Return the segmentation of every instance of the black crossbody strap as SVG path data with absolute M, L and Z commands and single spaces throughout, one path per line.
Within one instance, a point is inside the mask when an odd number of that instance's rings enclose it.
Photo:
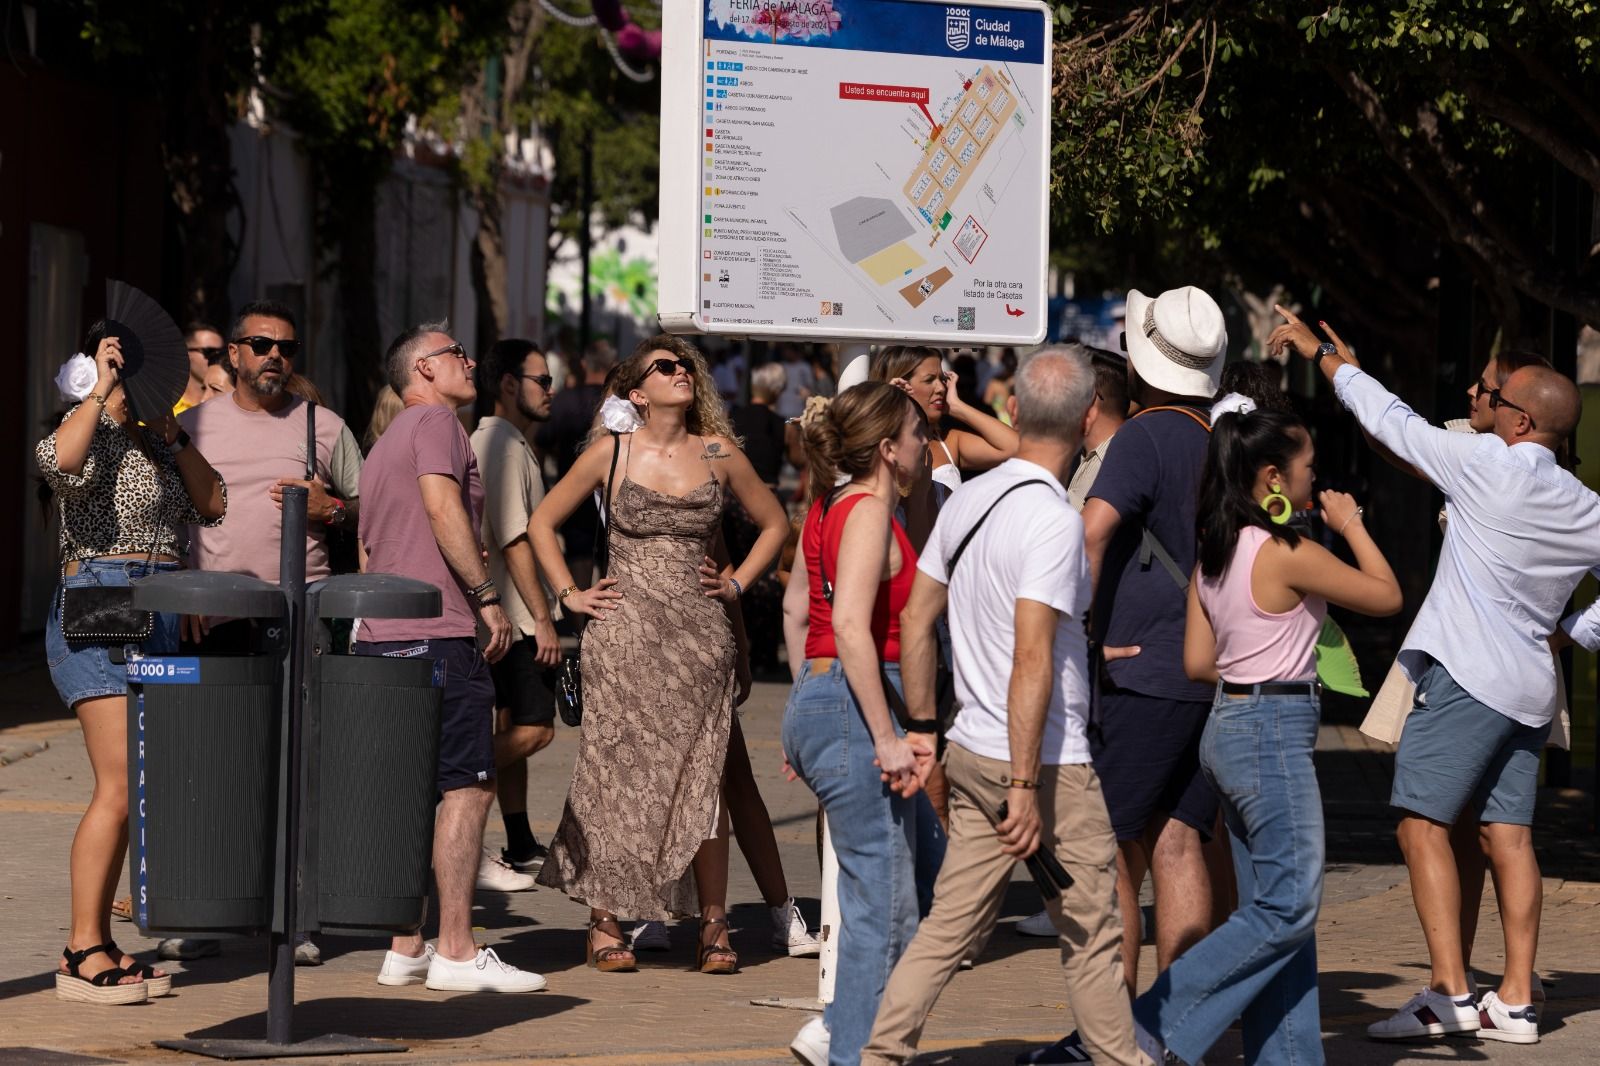
M 314 401 L 307 401 L 307 417 L 306 421 L 307 429 L 306 452 L 306 481 L 315 480 L 317 475 L 316 466 L 316 445 L 315 412 L 317 405 Z
M 620 448 L 620 435 L 612 430 L 613 448 L 605 491 L 599 510 L 600 521 L 596 528 L 593 556 L 596 570 L 594 580 L 597 582 L 606 576 L 609 566 L 609 531 L 612 509 L 612 496 Z
M 1047 484 L 1043 479 L 1030 479 L 1014 484 L 1001 493 L 964 536 L 947 562 L 946 571 L 947 584 L 952 577 L 957 564 L 977 532 L 1004 498 L 1020 488 L 1035 484 Z

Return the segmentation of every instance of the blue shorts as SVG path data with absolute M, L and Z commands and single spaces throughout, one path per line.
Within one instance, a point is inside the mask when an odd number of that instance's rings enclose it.
M 492 780 L 495 775 L 493 736 L 495 690 L 489 666 L 472 637 L 454 637 L 415 641 L 355 642 L 353 654 L 408 658 L 423 658 L 443 663 L 445 671 L 439 745 L 437 787 L 441 793 Z
M 1524 725 L 1479 702 L 1458 685 L 1442 665 L 1433 661 L 1417 681 L 1414 707 L 1405 722 L 1395 763 L 1390 805 L 1450 826 L 1466 811 L 1482 823 L 1533 824 L 1540 759 L 1550 731 L 1550 722 L 1538 727 Z
M 70 710 L 86 700 L 111 696 L 125 696 L 127 692 L 125 665 L 110 662 L 110 651 L 116 645 L 67 642 L 62 629 L 62 588 L 94 586 L 127 587 L 134 578 L 181 569 L 180 563 L 156 562 L 147 566 L 143 560 L 105 560 L 93 559 L 80 562 L 78 572 L 63 578 L 53 597 L 45 632 L 45 645 L 49 670 L 58 695 Z M 139 646 L 148 655 L 174 654 L 179 648 L 179 615 L 172 613 L 155 613 L 151 635 Z
M 1142 839 L 1148 827 L 1163 815 L 1196 829 L 1208 841 L 1212 836 L 1219 808 L 1219 798 L 1200 766 L 1200 743 L 1212 708 L 1210 702 L 1173 700 L 1122 689 L 1107 689 L 1101 692 L 1098 720 L 1089 729 L 1092 760 L 1118 842 Z

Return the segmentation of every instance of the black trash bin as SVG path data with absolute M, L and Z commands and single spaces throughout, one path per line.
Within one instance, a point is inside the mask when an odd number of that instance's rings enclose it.
M 129 682 L 130 880 L 135 921 L 144 933 L 217 937 L 251 935 L 268 928 L 272 917 L 272 883 L 283 665 L 281 656 L 228 657 L 142 656 L 130 654 L 127 665 Z M 243 618 L 281 618 L 286 601 L 278 587 L 238 574 L 179 572 L 148 577 L 135 584 L 134 603 L 142 609 Z
M 328 627 L 319 624 L 307 677 L 302 766 L 305 793 L 298 925 L 301 931 L 383 936 L 416 931 L 424 919 L 437 802 L 436 779 L 443 678 L 431 660 L 332 654 Z M 309 586 L 307 614 L 313 618 L 436 618 L 442 598 L 434 585 L 400 576 L 364 574 L 335 576 Z

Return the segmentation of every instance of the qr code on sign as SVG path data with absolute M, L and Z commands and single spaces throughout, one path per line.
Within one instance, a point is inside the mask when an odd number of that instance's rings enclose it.
M 975 331 L 975 308 L 971 306 L 958 307 L 957 324 L 958 331 Z

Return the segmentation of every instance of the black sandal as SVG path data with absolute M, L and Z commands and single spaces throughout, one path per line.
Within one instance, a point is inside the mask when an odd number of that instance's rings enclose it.
M 148 991 L 148 999 L 161 997 L 171 994 L 172 975 L 157 970 L 148 964 L 135 959 L 133 963 L 124 967 L 126 972 L 141 977 Z M 105 945 L 109 954 L 114 960 L 122 957 L 125 953 L 111 940 Z
M 714 941 L 708 945 L 704 941 L 704 932 L 708 926 L 713 927 L 720 925 L 727 928 L 729 923 L 725 916 L 721 918 L 701 919 L 698 936 L 698 948 L 696 969 L 701 973 L 716 975 L 728 975 L 738 972 L 738 955 L 730 947 L 719 945 Z
M 66 972 L 56 971 L 56 988 L 59 999 L 102 1005 L 120 1005 L 146 1002 L 149 992 L 143 981 L 124 983 L 126 977 L 136 976 L 126 969 L 114 967 L 88 978 L 81 976 L 79 970 L 86 959 L 95 953 L 105 953 L 115 961 L 110 945 L 101 944 L 76 952 L 67 947 L 62 951 L 67 967 Z

